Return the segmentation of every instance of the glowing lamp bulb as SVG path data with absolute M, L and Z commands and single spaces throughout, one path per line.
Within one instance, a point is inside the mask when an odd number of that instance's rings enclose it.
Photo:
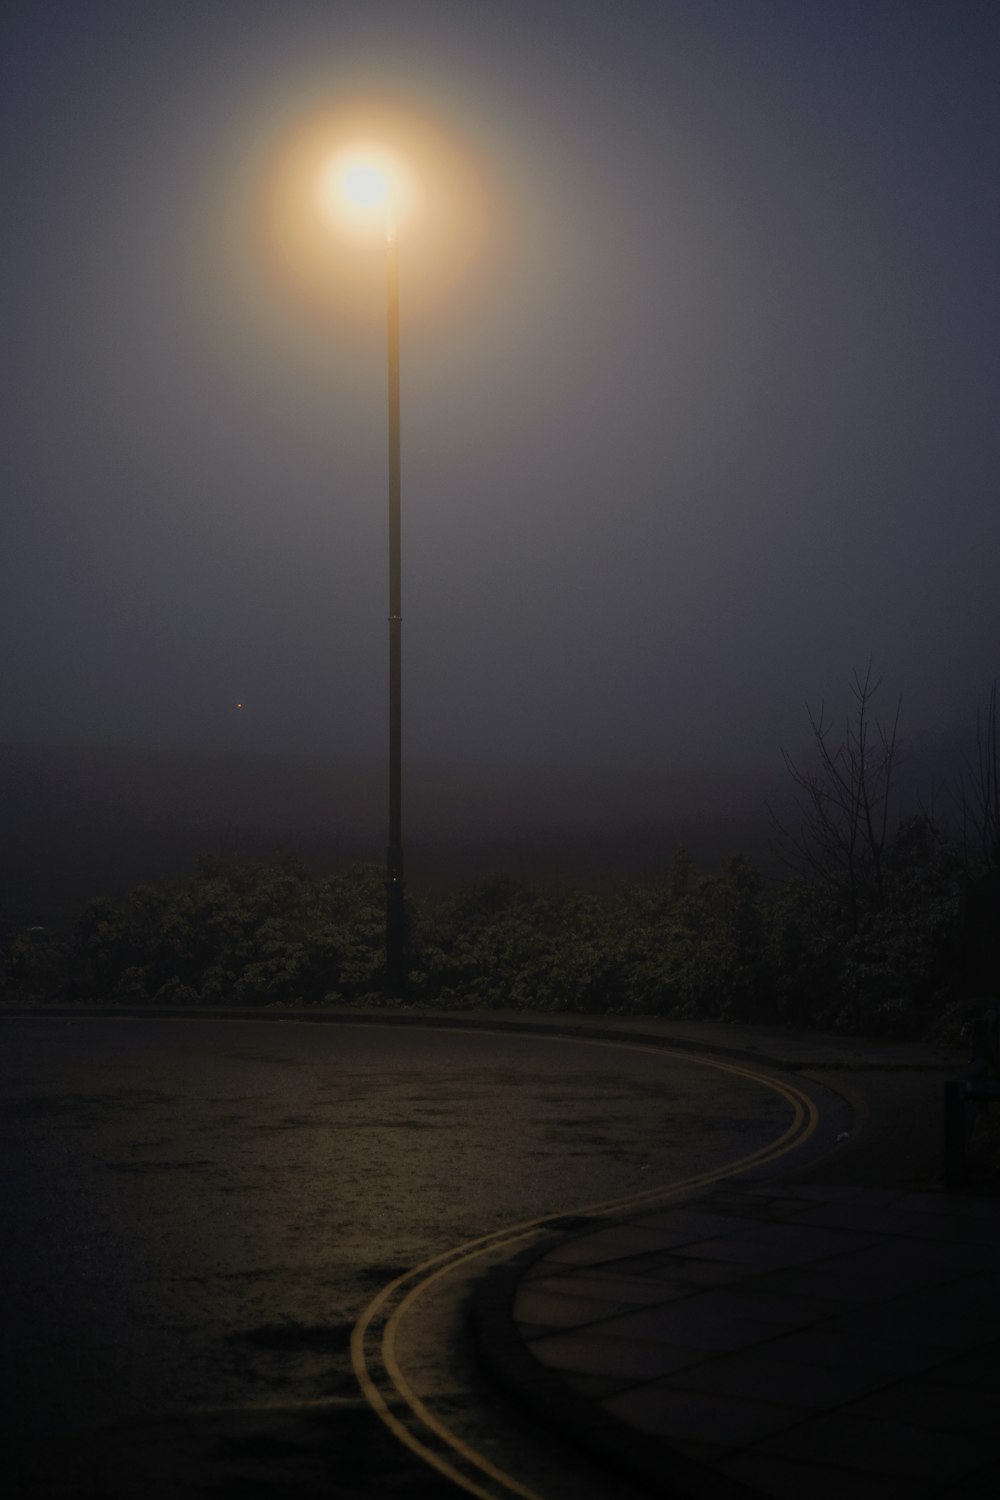
M 378 168 L 365 164 L 354 164 L 345 169 L 341 178 L 341 188 L 349 202 L 359 208 L 372 208 L 387 202 L 389 194 L 389 189 L 386 177 Z

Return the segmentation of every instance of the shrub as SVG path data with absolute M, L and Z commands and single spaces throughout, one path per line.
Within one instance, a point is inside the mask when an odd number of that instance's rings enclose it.
M 753 1020 L 897 1034 L 927 1030 L 951 1001 L 971 918 L 962 905 L 962 890 L 979 892 L 954 848 L 926 818 L 905 819 L 884 846 L 879 897 L 867 902 L 835 883 L 798 876 L 767 892 L 749 860 L 735 853 L 717 875 L 697 871 L 684 850 L 654 879 L 623 883 L 602 895 L 495 875 L 434 901 L 409 902 L 409 999 L 455 1006 Z M 386 893 L 382 871 L 368 866 L 323 878 L 288 854 L 257 865 L 203 858 L 189 880 L 137 888 L 119 902 L 101 898 L 87 904 L 69 944 L 51 935 L 21 934 L 8 942 L 4 967 L 9 991 L 26 994 L 70 993 L 142 1004 L 273 1004 L 382 1001 Z
M 322 1000 L 332 993 L 350 997 L 376 988 L 381 964 L 382 931 L 374 894 L 381 888 L 377 873 L 363 867 L 330 880 L 316 876 L 291 855 L 280 855 L 267 864 L 244 865 L 212 858 L 201 859 L 192 879 L 172 885 L 138 887 L 119 903 L 103 899 L 91 902 L 80 916 L 73 948 L 78 993 L 92 997 L 107 995 L 136 1002 L 183 1003 L 236 1001 L 281 1003 Z
M 5 997 L 30 999 L 51 998 L 61 994 L 70 982 L 71 956 L 69 946 L 62 935 L 47 928 L 33 927 L 11 935 L 4 948 L 0 970 L 0 991 Z

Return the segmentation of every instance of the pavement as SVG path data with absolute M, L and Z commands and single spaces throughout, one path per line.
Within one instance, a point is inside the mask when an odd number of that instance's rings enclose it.
M 963 1193 L 947 1192 L 941 1181 L 941 1093 L 962 1054 L 924 1049 L 788 1038 L 778 1048 L 756 1034 L 728 1039 L 742 1054 L 799 1053 L 810 1077 L 841 1090 L 859 1109 L 849 1148 L 792 1176 L 743 1175 L 694 1198 L 582 1223 L 489 1275 L 474 1297 L 473 1327 L 482 1363 L 510 1400 L 627 1482 L 653 1494 L 725 1500 L 751 1495 L 838 1500 L 1000 1496 L 1000 1203 L 995 1178 Z

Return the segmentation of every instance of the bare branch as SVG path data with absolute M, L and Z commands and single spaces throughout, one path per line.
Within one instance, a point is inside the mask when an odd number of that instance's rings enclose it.
M 855 670 L 851 682 L 852 710 L 847 716 L 840 742 L 834 742 L 832 721 L 828 721 L 823 702 L 817 713 L 806 707 L 816 761 L 815 769 L 805 769 L 783 750 L 783 762 L 797 792 L 796 803 L 800 818 L 799 829 L 793 833 L 771 813 L 776 828 L 798 871 L 837 889 L 849 905 L 852 923 L 857 923 L 861 899 L 880 905 L 884 902 L 884 855 L 894 798 L 900 704 L 889 727 L 872 717 L 872 701 L 881 684 L 869 659 L 863 674 Z

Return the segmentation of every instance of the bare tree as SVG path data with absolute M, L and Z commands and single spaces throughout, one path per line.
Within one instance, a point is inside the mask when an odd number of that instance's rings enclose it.
M 852 680 L 853 707 L 846 719 L 841 740 L 835 742 L 833 722 L 827 720 L 823 703 L 816 714 L 806 705 L 815 751 L 815 764 L 806 769 L 783 750 L 783 762 L 795 786 L 799 826 L 790 828 L 771 813 L 779 836 L 779 850 L 800 874 L 831 887 L 846 899 L 852 930 L 856 930 L 863 903 L 880 908 L 886 901 L 884 859 L 895 787 L 899 701 L 890 725 L 873 717 L 872 702 L 882 682 L 873 680 L 870 658 L 863 677 L 855 670 Z
M 997 718 L 997 680 L 993 681 L 984 712 L 981 708 L 977 713 L 975 762 L 969 765 L 961 781 L 960 792 L 964 845 L 969 858 L 973 847 L 987 870 L 1000 875 L 1000 748 Z

